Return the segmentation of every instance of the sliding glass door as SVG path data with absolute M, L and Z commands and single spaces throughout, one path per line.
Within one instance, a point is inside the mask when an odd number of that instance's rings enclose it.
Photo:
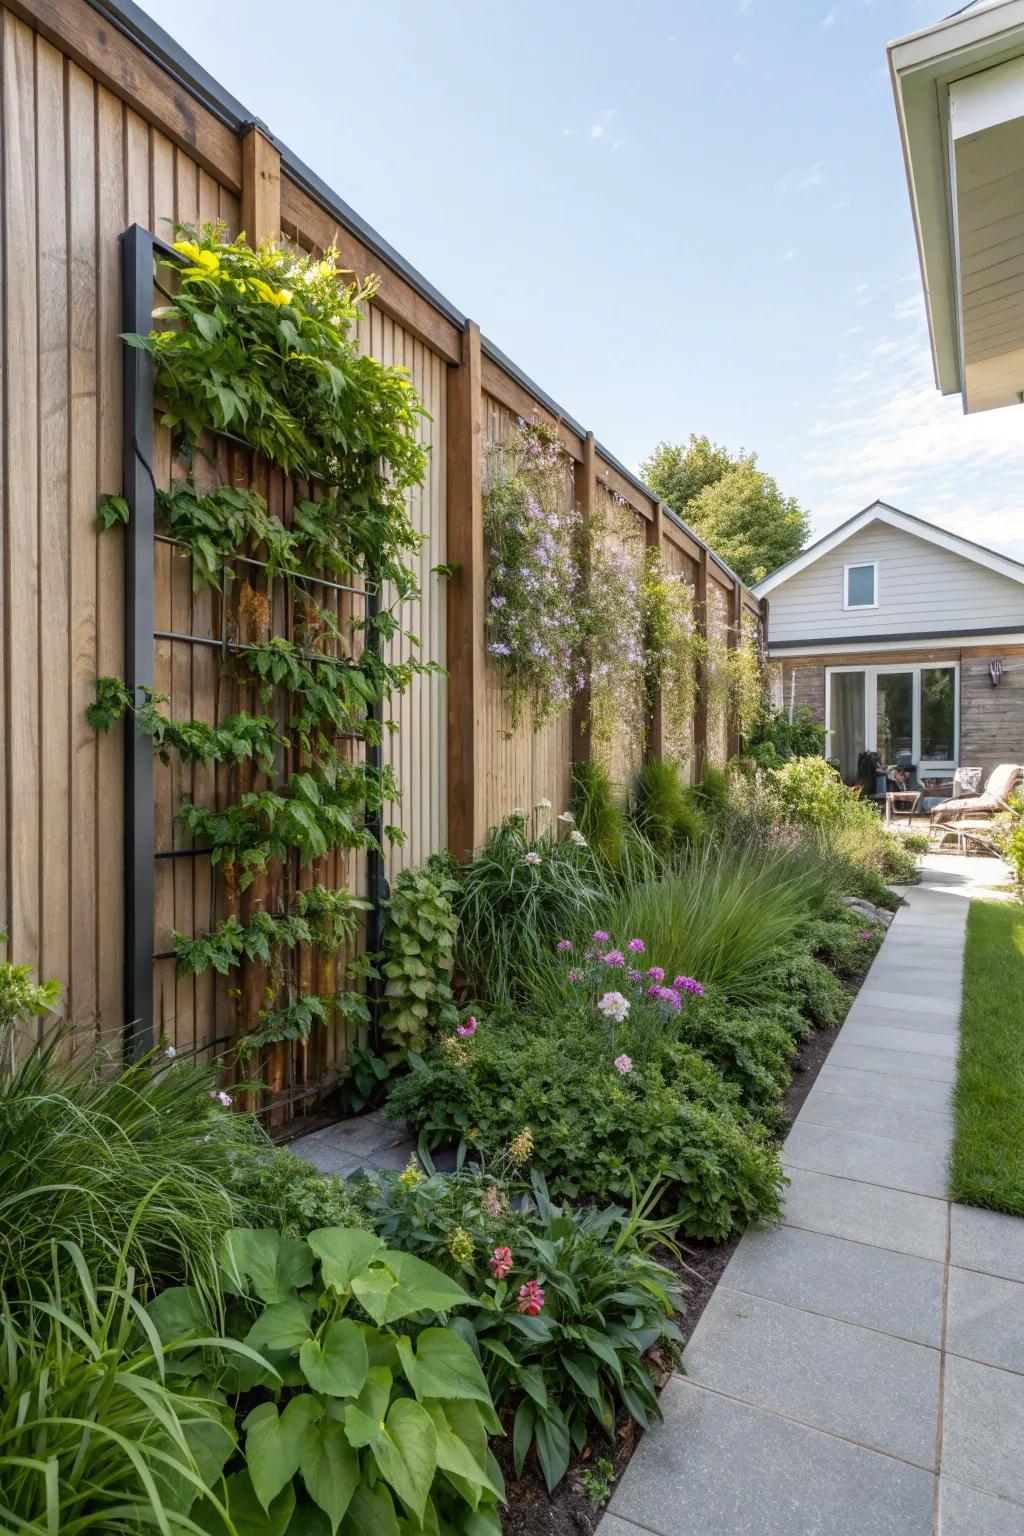
M 956 663 L 929 663 L 915 666 L 895 665 L 826 668 L 826 755 L 837 763 L 844 782 L 856 783 L 858 759 L 865 749 L 877 752 L 881 766 L 914 766 L 919 777 L 952 774 L 958 762 L 958 668 Z

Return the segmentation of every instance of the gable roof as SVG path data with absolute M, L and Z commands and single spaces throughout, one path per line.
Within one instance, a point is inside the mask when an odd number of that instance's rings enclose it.
M 1024 585 L 1024 564 L 905 512 L 877 499 L 754 586 L 753 590 L 758 599 L 766 596 L 785 581 L 798 574 L 872 523 L 881 522 L 951 552 Z

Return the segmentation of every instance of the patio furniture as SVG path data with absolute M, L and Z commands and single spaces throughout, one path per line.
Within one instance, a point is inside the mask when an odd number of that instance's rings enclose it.
M 1000 764 L 990 774 L 983 790 L 980 794 L 957 795 L 954 782 L 954 797 L 939 803 L 931 812 L 932 827 L 969 817 L 974 818 L 989 818 L 1006 808 L 1006 801 L 1017 785 L 1024 771 L 1019 764 Z
M 895 790 L 886 792 L 885 807 L 885 818 L 887 823 L 894 823 L 899 816 L 905 816 L 909 825 L 917 811 L 922 797 L 921 791 L 912 789 Z

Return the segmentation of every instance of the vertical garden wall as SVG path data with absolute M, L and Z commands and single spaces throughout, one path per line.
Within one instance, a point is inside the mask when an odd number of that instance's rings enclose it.
M 404 370 L 424 409 L 414 425 L 425 468 L 403 497 L 406 516 L 423 543 L 408 556 L 421 593 L 396 605 L 397 630 L 383 641 L 384 661 L 400 666 L 417 657 L 446 670 L 415 672 L 384 701 L 383 762 L 398 786 L 382 814 L 399 835 L 384 847 L 388 875 L 447 846 L 460 857 L 515 807 L 567 803 L 573 761 L 596 755 L 623 784 L 644 756 L 671 755 L 692 774 L 737 746 L 735 642 L 759 607 L 721 562 L 604 449 L 338 199 L 181 54 L 170 69 L 140 20 L 78 0 L 24 0 L 0 13 L 3 56 L 4 511 L 0 521 L 2 673 L 0 720 L 0 914 L 14 958 L 62 981 L 68 1016 L 115 1041 L 125 1029 L 125 750 L 130 718 L 96 731 L 84 718 L 101 678 L 125 675 L 124 523 L 97 524 L 99 498 L 122 491 L 121 237 L 132 225 L 172 240 L 175 225 L 212 223 L 315 256 L 336 248 L 341 265 L 380 284 L 359 306 L 352 333 L 361 355 Z M 659 614 L 674 643 L 644 631 L 642 667 L 623 628 L 629 605 L 588 610 L 586 635 L 573 637 L 570 685 L 548 708 L 533 689 L 512 687 L 487 619 L 493 588 L 484 533 L 486 504 L 523 440 L 556 443 L 543 492 L 566 527 L 581 577 L 595 564 L 604 583 L 651 582 L 652 551 L 674 592 Z M 240 972 L 181 968 L 173 934 L 200 941 L 236 910 L 213 863 L 190 855 L 196 832 L 178 815 L 188 803 L 204 814 L 222 810 L 250 788 L 246 762 L 187 758 L 172 747 L 154 767 L 154 900 L 153 1028 L 181 1049 L 223 1041 L 268 1003 L 260 960 Z M 234 713 L 259 711 L 257 685 L 224 672 L 224 645 L 295 635 L 283 594 L 239 579 L 228 596 L 195 577 L 192 554 L 160 540 L 153 546 L 154 626 L 152 677 L 163 717 L 218 731 Z M 255 492 L 284 528 L 315 485 L 225 435 L 203 437 L 191 468 L 201 486 Z M 316 1077 L 342 1065 L 360 1026 L 337 1011 L 289 1053 L 288 1073 Z M 366 848 L 332 848 L 295 870 L 294 892 L 318 885 L 367 897 Z M 154 425 L 153 484 L 164 493 L 183 475 L 169 430 Z M 300 943 L 296 950 L 295 991 L 325 995 L 332 978 Z M 239 921 L 279 900 L 259 882 L 236 895 Z M 334 594 L 343 627 L 355 596 Z M 276 758 L 275 783 L 299 765 Z

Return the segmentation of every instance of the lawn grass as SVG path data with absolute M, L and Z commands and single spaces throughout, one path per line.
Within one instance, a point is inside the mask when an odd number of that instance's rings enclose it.
M 1017 903 L 976 899 L 970 905 L 964 973 L 960 1050 L 954 1101 L 955 1133 L 950 1165 L 949 1194 L 953 1200 L 1024 1216 L 1024 909 Z

